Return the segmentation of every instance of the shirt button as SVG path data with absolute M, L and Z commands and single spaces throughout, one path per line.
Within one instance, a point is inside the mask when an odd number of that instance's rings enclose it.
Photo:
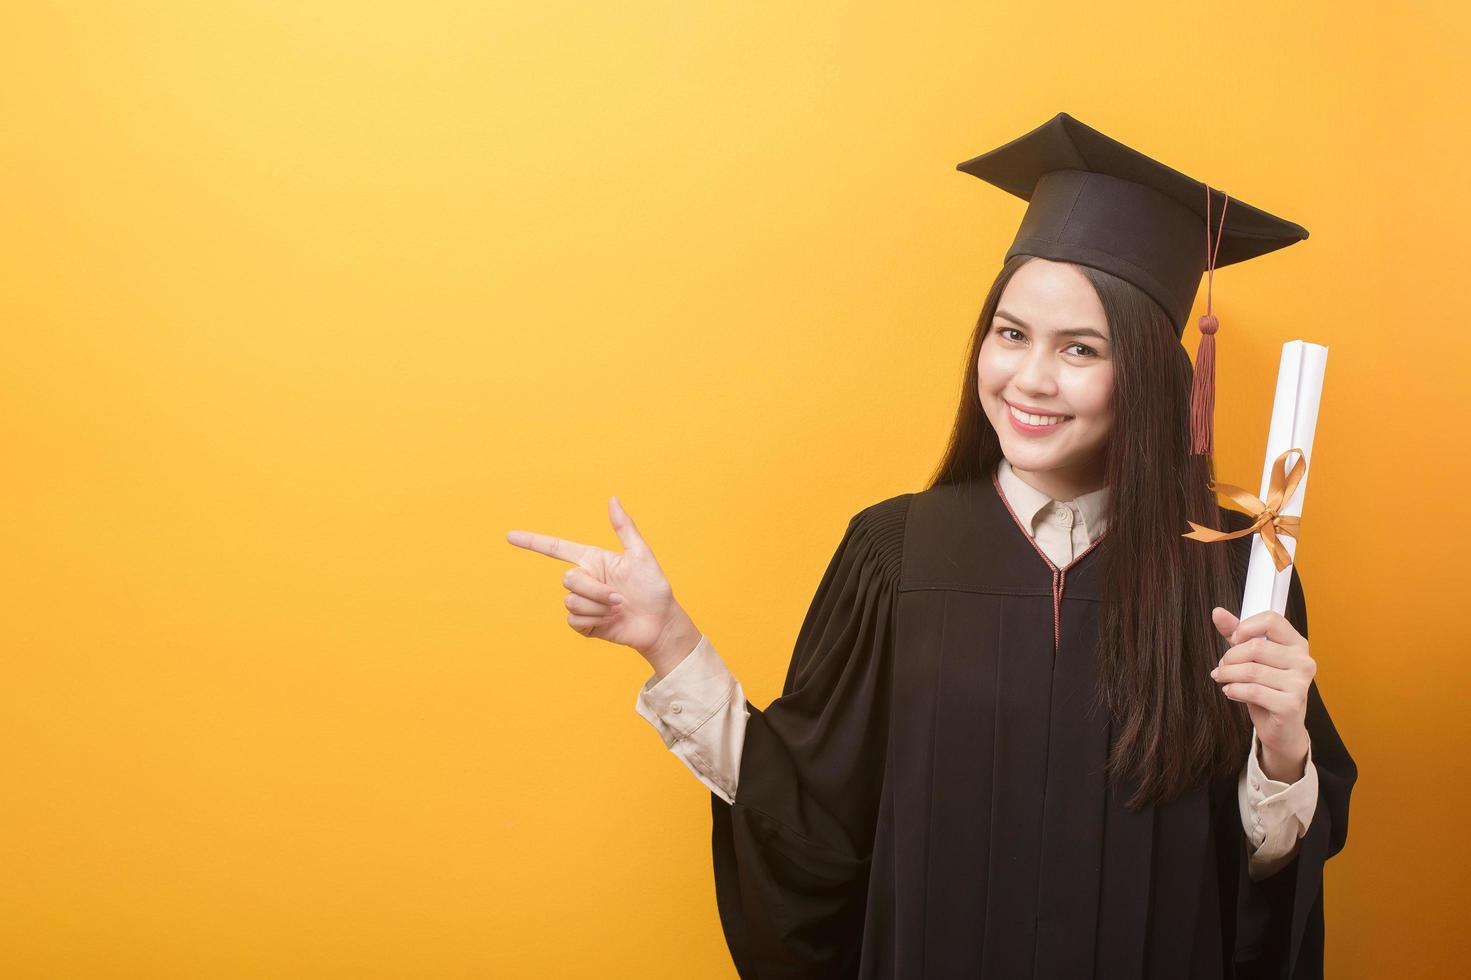
M 1261 788 L 1260 784 L 1257 780 L 1253 779 L 1251 783 L 1252 788 L 1256 790 L 1260 790 Z
M 671 705 L 671 711 L 676 714 L 681 713 L 682 711 L 682 707 L 679 703 L 675 703 Z

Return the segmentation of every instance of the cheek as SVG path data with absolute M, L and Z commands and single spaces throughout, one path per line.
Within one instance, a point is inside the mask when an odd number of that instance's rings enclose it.
M 984 344 L 979 354 L 977 362 L 978 374 L 978 386 L 983 390 L 996 390 L 1004 384 L 1010 373 L 1006 365 L 1004 357 L 998 355 L 994 348 Z
M 1113 396 L 1113 380 L 1111 372 L 1106 373 L 1094 371 L 1078 377 L 1077 382 L 1070 390 L 1070 401 L 1081 412 L 1100 417 L 1110 416 Z

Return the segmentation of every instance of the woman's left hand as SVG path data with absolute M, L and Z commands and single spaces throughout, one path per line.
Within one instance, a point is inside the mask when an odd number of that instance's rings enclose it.
M 1308 642 L 1285 617 L 1271 609 L 1241 620 L 1220 606 L 1211 613 L 1215 627 L 1232 644 L 1211 674 L 1228 698 L 1246 703 L 1263 750 L 1264 761 L 1276 762 L 1270 768 L 1300 773 L 1309 750 L 1309 737 L 1305 725 L 1307 695 L 1317 667 L 1310 654 Z

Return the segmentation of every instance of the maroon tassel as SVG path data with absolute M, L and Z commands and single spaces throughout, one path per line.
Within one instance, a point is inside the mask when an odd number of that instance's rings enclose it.
M 1213 454 L 1213 431 L 1215 355 L 1215 335 L 1219 326 L 1217 318 L 1209 313 L 1200 317 L 1199 324 L 1201 336 L 1195 361 L 1190 413 L 1191 454 Z
M 1219 228 L 1212 248 L 1210 221 L 1211 202 L 1210 189 L 1206 184 L 1207 206 L 1206 210 L 1207 312 L 1198 319 L 1201 336 L 1195 361 L 1190 411 L 1191 455 L 1213 454 L 1213 419 L 1215 395 L 1215 363 L 1216 345 L 1215 336 L 1219 327 L 1218 319 L 1211 313 L 1213 274 L 1229 197 L 1224 198 Z

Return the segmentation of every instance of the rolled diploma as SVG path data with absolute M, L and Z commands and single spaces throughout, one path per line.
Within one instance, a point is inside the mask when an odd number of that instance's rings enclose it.
M 1307 464 L 1306 472 L 1280 511 L 1281 515 L 1301 516 L 1308 480 L 1313 470 L 1313 444 L 1326 366 L 1328 347 L 1296 339 L 1283 345 L 1274 405 L 1270 426 L 1259 497 L 1265 502 L 1271 481 L 1273 464 L 1282 453 L 1294 448 L 1300 449 Z M 1252 534 L 1252 544 L 1240 615 L 1241 620 L 1268 609 L 1284 614 L 1293 568 L 1292 564 L 1279 573 L 1260 534 Z M 1296 538 L 1280 535 L 1280 539 L 1290 555 L 1295 557 Z M 1286 461 L 1288 471 L 1299 457 L 1294 453 Z

